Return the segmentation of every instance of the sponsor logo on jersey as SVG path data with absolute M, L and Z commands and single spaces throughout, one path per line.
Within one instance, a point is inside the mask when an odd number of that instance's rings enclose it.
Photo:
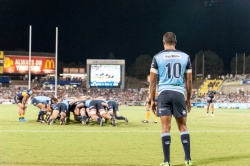
M 171 54 L 173 55 L 169 54 L 171 55 L 167 54 L 169 55 L 164 55 L 164 59 L 181 59 L 181 55 L 177 54 Z

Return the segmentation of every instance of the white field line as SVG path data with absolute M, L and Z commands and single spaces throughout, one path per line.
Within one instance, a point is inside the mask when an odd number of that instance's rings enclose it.
M 121 130 L 113 131 L 97 130 L 93 131 L 75 130 L 0 130 L 0 133 L 161 133 L 161 131 L 159 130 Z M 204 131 L 200 130 L 194 131 L 191 130 L 188 132 L 193 133 L 250 133 L 250 130 L 205 130 L 207 131 L 203 130 Z M 180 131 L 170 131 L 174 133 L 178 132 Z

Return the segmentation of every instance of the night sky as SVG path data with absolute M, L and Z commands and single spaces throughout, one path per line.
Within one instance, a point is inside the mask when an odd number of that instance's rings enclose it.
M 188 53 L 192 60 L 196 53 L 202 50 L 209 50 L 213 51 L 222 58 L 227 69 L 229 69 L 231 58 L 235 56 L 236 52 L 250 54 L 250 0 L 0 0 L 0 50 L 12 51 L 17 50 L 23 50 L 28 51 L 29 47 L 29 26 L 32 25 L 32 52 L 55 52 L 55 28 L 59 27 L 59 61 L 70 62 L 86 61 L 86 59 L 92 59 L 107 58 L 111 51 L 117 59 L 125 59 L 127 67 L 133 63 L 140 54 L 148 54 L 152 56 L 163 49 L 162 42 L 162 37 L 165 32 L 171 31 L 177 34 L 177 49 Z

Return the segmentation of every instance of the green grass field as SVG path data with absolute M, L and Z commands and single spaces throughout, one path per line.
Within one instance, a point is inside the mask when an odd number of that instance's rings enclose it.
M 0 105 L 0 165 L 8 166 L 15 165 L 47 165 L 104 166 L 158 166 L 162 161 L 163 157 L 160 138 L 161 132 L 161 124 L 142 124 L 141 121 L 145 116 L 145 107 L 120 107 L 120 114 L 129 118 L 129 125 L 125 125 L 122 120 L 115 128 L 108 124 L 102 127 L 97 125 L 91 126 L 86 126 L 73 122 L 68 125 L 61 126 L 57 123 L 50 126 L 35 122 L 38 111 L 35 107 L 29 106 L 26 114 L 27 122 L 17 122 L 17 105 Z M 192 111 L 188 116 L 188 126 L 191 136 L 191 153 L 194 166 L 230 166 L 234 165 L 245 166 L 250 165 L 250 110 L 229 110 L 217 109 L 214 117 L 206 117 L 204 109 L 193 108 Z M 171 163 L 175 166 L 180 166 L 184 165 L 183 151 L 175 121 L 172 122 Z

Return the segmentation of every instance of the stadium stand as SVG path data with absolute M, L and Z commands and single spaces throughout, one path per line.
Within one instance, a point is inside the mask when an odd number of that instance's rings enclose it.
M 213 80 L 207 79 L 209 80 L 206 80 L 200 89 L 200 91 L 198 92 L 200 96 L 206 93 L 209 87 L 212 86 L 214 87 L 212 88 L 216 91 L 218 91 L 218 90 L 222 84 L 223 82 L 223 80 Z

